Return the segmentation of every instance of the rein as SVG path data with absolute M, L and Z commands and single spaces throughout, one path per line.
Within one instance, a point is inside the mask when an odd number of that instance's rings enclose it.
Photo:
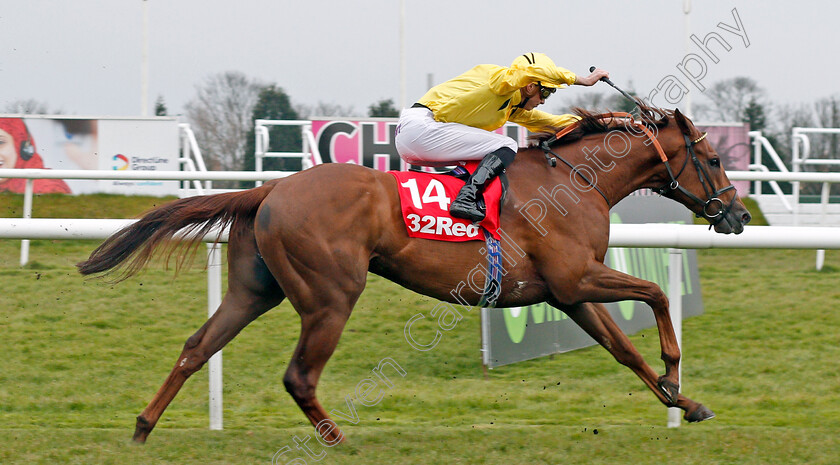
M 629 119 L 629 124 L 643 132 L 651 142 L 664 165 L 671 181 L 661 187 L 652 189 L 661 195 L 666 195 L 675 191 L 679 191 L 696 203 L 702 206 L 703 217 L 710 221 L 710 228 L 720 223 L 730 211 L 735 199 L 727 205 L 718 196 L 734 188 L 733 184 L 720 189 L 716 189 L 711 178 L 698 159 L 694 147 L 706 137 L 708 133 L 704 133 L 699 137 L 692 141 L 687 135 L 683 134 L 688 155 L 678 173 L 674 174 L 667 156 L 653 132 L 643 122 L 637 122 L 631 114 L 624 112 L 613 112 L 597 115 L 597 119 L 616 118 L 624 118 Z M 609 207 L 613 206 L 601 189 L 584 175 L 575 169 L 573 165 L 551 150 L 550 145 L 573 131 L 580 125 L 579 121 L 567 126 L 539 145 L 551 167 L 556 167 L 556 160 L 559 159 L 596 190 L 604 199 Z M 701 184 L 708 200 L 704 201 L 681 186 L 677 179 L 686 168 L 689 158 L 693 162 Z M 718 205 L 717 213 L 709 213 L 711 205 Z

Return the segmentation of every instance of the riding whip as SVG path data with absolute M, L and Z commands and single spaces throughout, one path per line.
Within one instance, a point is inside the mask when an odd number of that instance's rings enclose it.
M 606 83 L 617 90 L 626 98 L 635 104 L 637 104 L 637 100 L 620 88 L 613 83 L 610 79 L 606 77 L 602 77 L 600 80 Z M 591 66 L 589 71 L 593 73 L 596 68 L 595 66 Z

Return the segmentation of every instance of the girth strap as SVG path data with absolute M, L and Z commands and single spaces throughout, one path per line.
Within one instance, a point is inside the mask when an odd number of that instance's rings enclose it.
M 504 271 L 503 266 L 503 257 L 501 253 L 501 245 L 500 241 L 494 238 L 486 229 L 482 228 L 486 240 L 487 271 L 483 293 L 478 304 L 479 307 L 490 308 L 495 307 L 501 294 L 501 282 Z

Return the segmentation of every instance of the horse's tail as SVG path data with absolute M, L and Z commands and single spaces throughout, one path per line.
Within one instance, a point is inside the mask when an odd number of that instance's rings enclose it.
M 219 233 L 236 220 L 252 219 L 261 203 L 275 185 L 271 182 L 259 187 L 245 191 L 193 197 L 177 200 L 147 212 L 142 218 L 112 235 L 93 251 L 88 259 L 77 264 L 78 271 L 84 275 L 121 270 L 115 281 L 121 281 L 135 274 L 146 265 L 161 242 L 166 242 L 167 246 L 164 250 L 167 261 L 177 249 L 181 250 L 176 259 L 176 270 L 181 268 L 194 253 L 201 239 L 213 229 L 218 228 Z M 184 236 L 178 238 L 174 237 L 179 233 Z

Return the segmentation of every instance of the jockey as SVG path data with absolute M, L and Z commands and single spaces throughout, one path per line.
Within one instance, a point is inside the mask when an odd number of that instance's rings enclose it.
M 518 149 L 518 143 L 511 138 L 492 132 L 510 121 L 535 132 L 567 126 L 579 118 L 573 115 L 554 115 L 534 109 L 559 88 L 574 84 L 590 86 L 609 76 L 607 71 L 597 69 L 584 79 L 570 71 L 556 66 L 550 58 L 540 53 L 527 53 L 515 59 L 510 67 L 485 64 L 477 66 L 457 77 L 432 88 L 412 107 L 402 111 L 395 140 L 396 147 L 402 159 L 411 164 L 425 166 L 445 166 L 468 160 L 482 160 L 450 206 L 451 216 L 478 222 L 486 216 L 476 203 L 486 185 L 512 163 Z

